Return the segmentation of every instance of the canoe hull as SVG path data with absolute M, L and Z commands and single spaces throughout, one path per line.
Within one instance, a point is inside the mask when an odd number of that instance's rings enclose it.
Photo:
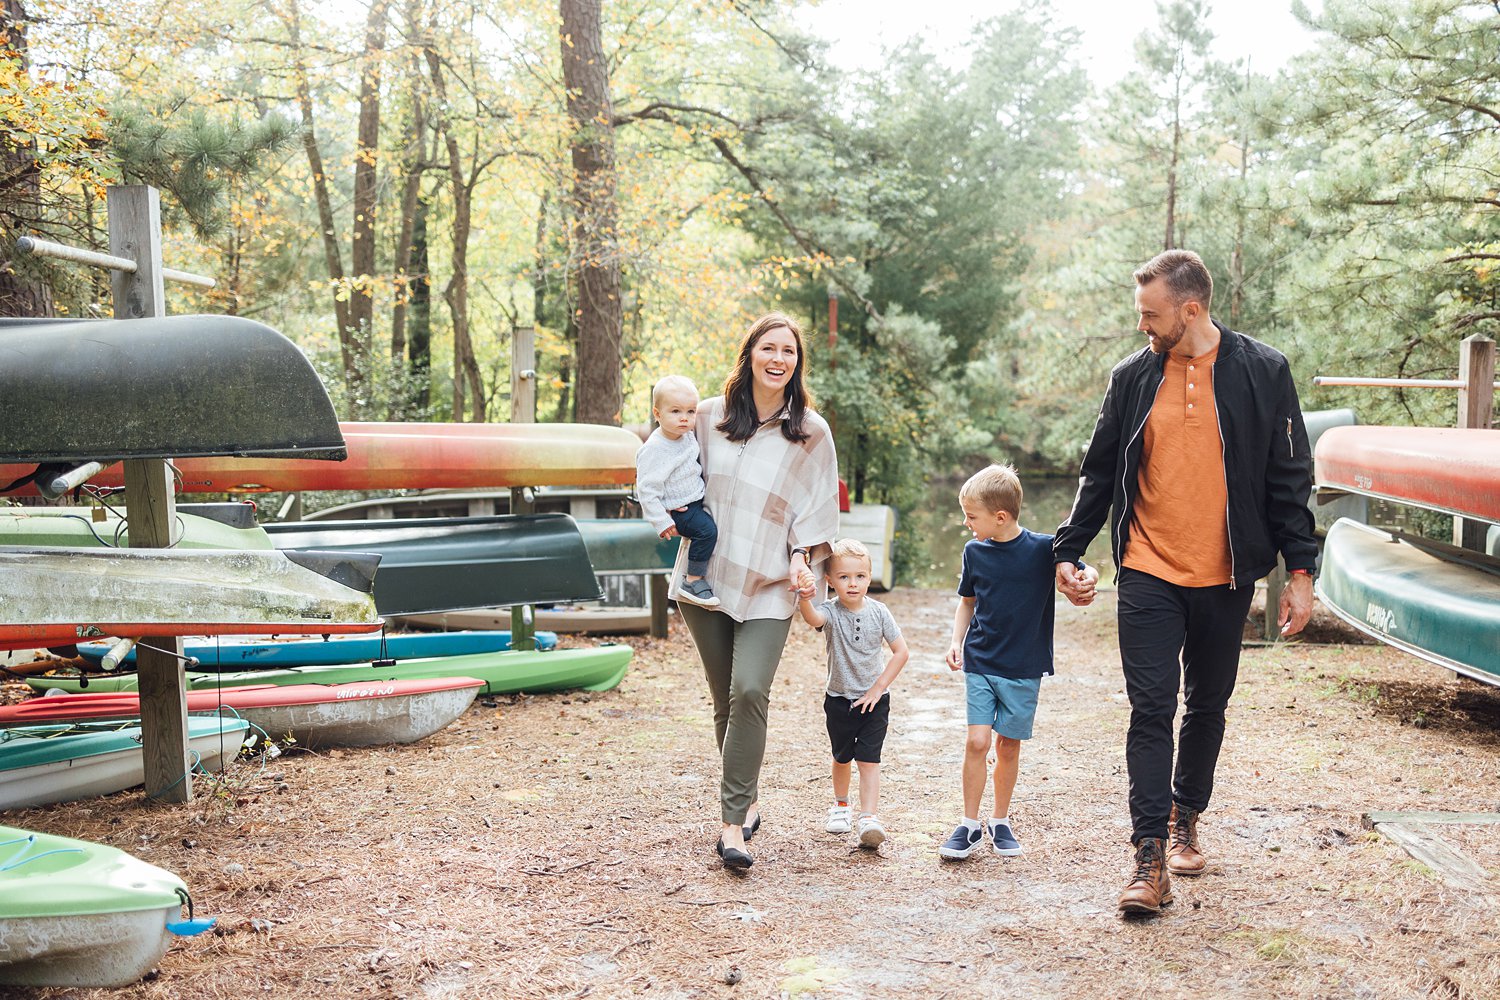
M 1330 428 L 1319 438 L 1315 451 L 1315 480 L 1320 490 L 1341 490 L 1456 515 L 1500 524 L 1500 429 L 1356 426 Z
M 621 682 L 634 652 L 628 645 L 610 645 L 590 648 L 540 651 L 516 651 L 399 661 L 392 665 L 375 666 L 371 663 L 220 673 L 190 672 L 187 676 L 189 689 L 198 690 L 259 684 L 333 684 L 387 680 L 471 677 L 484 682 L 483 694 L 534 693 L 573 689 L 608 690 Z M 136 690 L 136 674 L 120 674 L 89 678 L 75 676 L 31 677 L 25 681 L 36 691 L 55 689 L 65 692 Z
M 553 634 L 605 635 L 646 633 L 650 631 L 651 613 L 649 608 L 628 606 L 610 607 L 540 608 L 533 611 L 534 624 L 543 626 Z M 433 614 L 402 615 L 398 620 L 404 626 L 439 629 L 462 629 L 491 627 L 502 622 L 510 622 L 510 608 L 497 607 Z
M 17 809 L 110 794 L 140 785 L 145 781 L 142 750 L 139 743 L 86 754 L 84 748 L 78 749 L 79 756 L 68 756 L 64 736 L 44 741 L 50 744 L 64 744 L 52 749 L 65 756 L 45 762 L 16 767 L 9 765 L 10 751 L 26 751 L 33 742 L 22 737 L 0 744 L 0 809 Z M 203 720 L 190 720 L 189 747 L 201 767 L 206 770 L 215 768 L 225 756 L 232 758 L 241 744 L 247 725 L 239 720 Z M 122 734 L 139 733 L 138 727 L 133 730 L 122 730 Z
M 1500 560 L 1437 543 L 1409 540 L 1342 519 L 1330 529 L 1324 548 L 1323 568 L 1316 589 L 1324 604 L 1356 628 L 1402 650 L 1442 666 L 1491 683 L 1500 684 Z
M 220 641 L 198 638 L 184 643 L 183 653 L 200 661 L 195 669 L 209 671 L 340 664 L 380 658 L 425 658 L 505 651 L 511 647 L 511 632 L 502 630 L 385 635 L 356 635 L 284 640 L 229 636 Z M 78 655 L 96 661 L 101 660 L 111 647 L 111 642 L 77 643 Z M 553 632 L 537 632 L 537 649 L 550 649 L 556 647 L 557 637 Z M 121 662 L 127 664 L 136 662 L 133 649 Z
M 165 924 L 178 918 L 180 902 L 152 910 L 59 917 L 0 919 L 0 986 L 121 987 L 136 983 L 157 966 L 173 938 Z

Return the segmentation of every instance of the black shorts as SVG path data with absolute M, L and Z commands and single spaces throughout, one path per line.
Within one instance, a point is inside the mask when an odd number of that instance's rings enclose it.
M 824 708 L 833 757 L 839 764 L 854 761 L 866 763 L 879 763 L 888 725 L 890 697 L 888 692 L 868 712 L 854 709 L 854 700 L 825 694 Z

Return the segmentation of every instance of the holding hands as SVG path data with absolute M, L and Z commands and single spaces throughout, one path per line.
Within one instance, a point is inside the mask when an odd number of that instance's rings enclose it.
M 1091 566 L 1086 566 L 1081 570 L 1072 563 L 1062 562 L 1056 564 L 1056 582 L 1057 590 L 1076 606 L 1083 606 L 1092 603 L 1096 594 L 1095 587 L 1099 577 L 1097 569 Z

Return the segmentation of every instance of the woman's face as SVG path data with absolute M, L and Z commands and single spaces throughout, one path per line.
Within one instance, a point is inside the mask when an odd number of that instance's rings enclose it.
M 797 342 L 791 331 L 785 327 L 775 327 L 762 334 L 750 350 L 750 367 L 755 386 L 764 392 L 784 393 L 792 378 L 799 360 Z

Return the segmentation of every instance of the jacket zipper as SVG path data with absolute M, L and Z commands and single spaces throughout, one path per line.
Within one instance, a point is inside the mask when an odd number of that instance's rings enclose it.
M 1292 420 L 1289 416 L 1286 420 L 1286 432 L 1288 444 L 1288 456 L 1290 460 L 1295 458 L 1293 442 L 1293 437 Z
M 1137 438 L 1142 433 L 1165 381 L 1164 370 L 1160 376 L 1157 386 L 1153 393 L 1152 406 L 1146 410 L 1146 415 L 1127 442 L 1125 450 L 1126 455 Z M 1122 535 L 1125 528 L 1127 519 L 1121 516 L 1115 528 L 1115 555 L 1117 566 L 1123 566 L 1124 554 Z M 1122 495 L 1129 496 L 1127 468 L 1129 463 L 1122 462 L 1121 477 Z M 1139 461 L 1136 468 L 1139 476 Z M 1133 509 L 1133 501 L 1128 506 Z
M 1225 510 L 1227 535 L 1231 560 L 1231 579 L 1229 585 L 1231 590 L 1237 589 L 1237 581 L 1235 567 L 1235 556 L 1229 502 L 1229 486 L 1227 472 L 1227 448 L 1222 427 L 1222 417 L 1217 406 L 1216 381 L 1216 362 L 1210 366 L 1211 392 L 1214 398 L 1216 421 L 1221 447 L 1221 465 L 1226 491 L 1226 499 Z M 1288 421 L 1288 439 L 1290 444 L 1290 421 Z

